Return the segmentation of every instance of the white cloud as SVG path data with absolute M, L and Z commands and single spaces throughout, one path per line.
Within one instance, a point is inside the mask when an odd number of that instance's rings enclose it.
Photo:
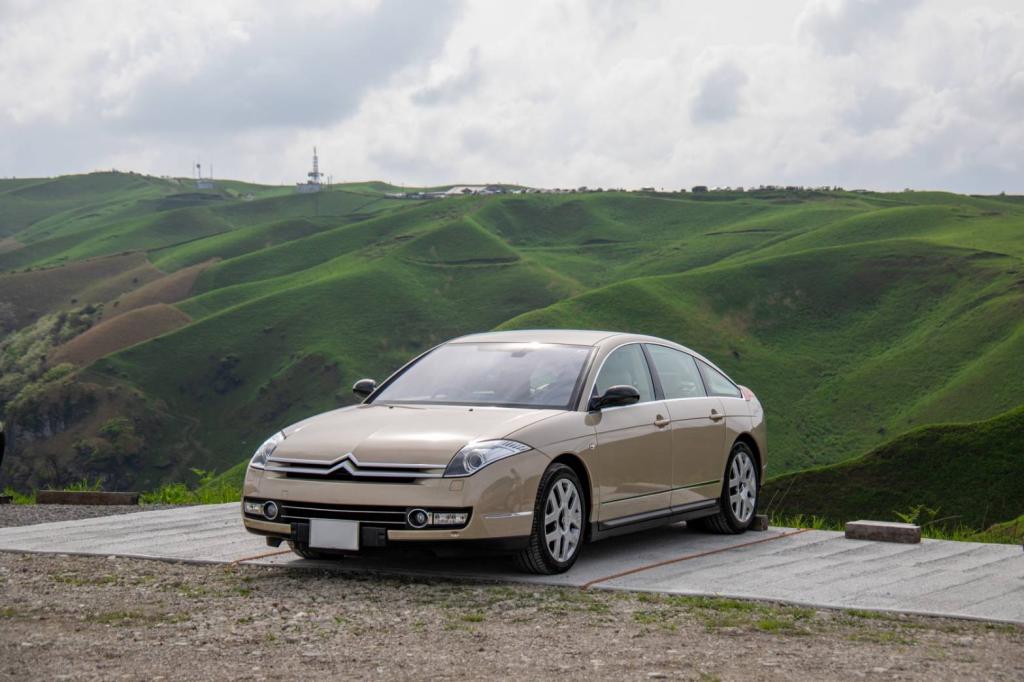
M 725 62 L 716 65 L 701 77 L 698 90 L 691 103 L 692 117 L 696 123 L 722 123 L 734 118 L 739 113 L 742 89 L 748 81 L 746 73 L 733 63 Z
M 512 181 L 541 185 L 592 186 L 795 183 L 893 188 L 930 187 L 969 191 L 1023 191 L 1024 15 L 1016 2 L 785 1 L 712 4 L 585 2 L 503 3 L 473 0 L 457 8 L 432 3 L 260 4 L 236 1 L 192 4 L 84 3 L 0 4 L 0 174 L 53 173 L 115 165 L 149 172 L 184 174 L 196 155 L 214 163 L 219 174 L 280 183 L 302 178 L 312 145 L 320 145 L 323 165 L 339 180 L 376 178 L 409 183 Z

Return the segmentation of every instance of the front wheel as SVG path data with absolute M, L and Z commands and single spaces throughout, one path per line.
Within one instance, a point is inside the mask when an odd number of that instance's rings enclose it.
M 574 564 L 579 555 L 585 535 L 584 520 L 585 499 L 579 478 L 570 467 L 560 464 L 554 464 L 546 470 L 540 482 L 533 518 L 533 523 L 528 545 L 515 557 L 517 566 L 525 572 L 540 574 L 552 574 L 565 572 Z
M 719 511 L 716 515 L 700 519 L 696 525 L 712 532 L 723 534 L 736 534 L 744 532 L 752 525 L 757 507 L 757 498 L 759 491 L 759 474 L 754 456 L 748 445 L 739 441 L 733 447 L 726 465 L 726 479 L 719 502 Z

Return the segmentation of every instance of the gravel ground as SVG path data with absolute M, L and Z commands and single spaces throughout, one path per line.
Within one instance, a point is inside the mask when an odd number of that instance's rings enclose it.
M 974 679 L 1017 680 L 1024 678 L 1024 627 L 849 611 L 824 611 L 729 600 L 413 579 L 252 566 L 196 566 L 126 559 L 0 553 L 0 679 L 290 679 L 327 677 L 397 679 L 677 679 L 814 680 L 844 678 L 944 680 Z
M 141 506 L 119 505 L 59 505 L 37 504 L 25 505 L 5 504 L 0 506 L 0 527 L 22 526 L 42 523 L 73 520 L 170 508 L 176 505 L 149 505 Z

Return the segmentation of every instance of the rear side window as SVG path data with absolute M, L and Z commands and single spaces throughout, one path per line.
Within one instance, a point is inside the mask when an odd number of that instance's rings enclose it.
M 706 393 L 694 358 L 688 354 L 677 350 L 658 345 L 647 345 L 646 348 L 652 360 L 663 390 L 665 398 L 669 400 L 685 398 L 705 397 Z
M 741 390 L 731 381 L 718 371 L 703 362 L 698 361 L 700 372 L 703 377 L 709 394 L 713 396 L 731 397 L 742 398 Z
M 654 388 L 647 362 L 642 350 L 639 344 L 631 344 L 619 348 L 612 352 L 605 361 L 595 382 L 595 395 L 602 395 L 610 386 L 623 385 L 628 385 L 636 388 L 640 395 L 640 402 L 654 401 Z

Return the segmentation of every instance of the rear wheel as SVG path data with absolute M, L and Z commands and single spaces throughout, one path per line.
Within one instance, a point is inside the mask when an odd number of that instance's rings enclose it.
M 515 557 L 516 563 L 521 571 L 540 574 L 551 574 L 564 572 L 574 564 L 579 555 L 585 535 L 584 518 L 585 499 L 579 478 L 570 467 L 560 464 L 555 464 L 547 469 L 541 480 L 533 516 L 533 524 L 528 546 Z
M 716 515 L 704 518 L 694 522 L 697 526 L 716 533 L 725 534 L 736 534 L 744 532 L 752 525 L 756 511 L 759 488 L 759 474 L 753 453 L 747 444 L 739 442 L 734 445 L 726 466 L 725 481 L 719 503 L 720 510 Z

